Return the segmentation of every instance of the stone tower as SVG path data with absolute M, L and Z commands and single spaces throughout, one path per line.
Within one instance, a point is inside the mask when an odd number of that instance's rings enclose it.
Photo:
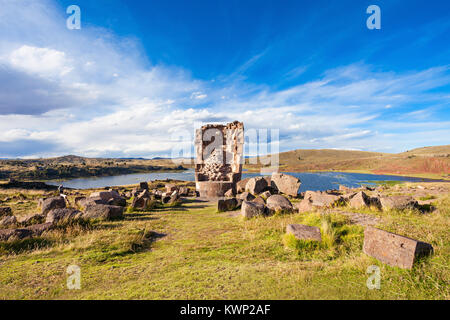
M 225 192 L 231 189 L 235 190 L 236 182 L 241 181 L 243 158 L 244 134 L 244 125 L 240 122 L 236 121 L 225 125 L 205 125 L 196 131 L 195 145 L 196 151 L 196 187 L 202 197 L 215 198 L 223 196 Z

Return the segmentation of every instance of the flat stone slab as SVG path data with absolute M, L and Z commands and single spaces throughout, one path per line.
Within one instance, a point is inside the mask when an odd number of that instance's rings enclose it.
M 383 230 L 368 226 L 365 230 L 364 235 L 364 239 L 363 252 L 368 255 L 373 257 L 388 265 L 407 269 L 411 269 L 418 257 L 429 254 L 434 250 L 431 244 L 430 244 L 392 233 Z
M 286 233 L 289 234 L 293 234 L 297 240 L 310 240 L 317 241 L 321 242 L 321 233 L 319 228 L 317 227 L 310 226 L 298 224 L 291 224 L 286 226 Z

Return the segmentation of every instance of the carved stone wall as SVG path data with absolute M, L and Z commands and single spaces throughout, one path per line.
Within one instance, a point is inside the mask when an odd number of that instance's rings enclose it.
M 213 189 L 221 190 L 220 193 L 230 185 L 234 187 L 235 183 L 241 180 L 243 157 L 244 135 L 244 125 L 240 122 L 236 121 L 225 125 L 205 125 L 196 131 L 195 145 L 196 151 L 196 175 L 197 189 L 207 189 L 207 185 L 200 187 L 199 183 L 208 182 L 224 183 L 223 187 L 214 186 Z

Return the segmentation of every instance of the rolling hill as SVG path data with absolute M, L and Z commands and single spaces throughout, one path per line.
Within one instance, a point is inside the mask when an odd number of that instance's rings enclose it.
M 442 179 L 450 179 L 450 145 L 444 146 L 424 147 L 397 154 L 359 151 L 337 150 L 330 149 L 316 150 L 302 150 L 302 149 L 285 152 L 279 154 L 280 171 L 289 172 L 326 171 L 334 171 L 361 172 L 379 174 L 402 175 Z M 250 164 L 247 159 L 245 168 L 251 171 L 257 171 L 265 167 L 260 164 Z M 262 159 L 261 163 L 268 163 L 268 159 Z

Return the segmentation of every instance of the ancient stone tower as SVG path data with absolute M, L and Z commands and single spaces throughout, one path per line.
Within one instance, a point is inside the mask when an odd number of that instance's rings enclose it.
M 214 198 L 223 196 L 225 192 L 231 189 L 235 190 L 236 182 L 241 181 L 243 158 L 244 134 L 244 125 L 240 122 L 236 121 L 225 125 L 205 125 L 196 131 L 195 145 L 196 147 L 196 187 L 202 197 Z

